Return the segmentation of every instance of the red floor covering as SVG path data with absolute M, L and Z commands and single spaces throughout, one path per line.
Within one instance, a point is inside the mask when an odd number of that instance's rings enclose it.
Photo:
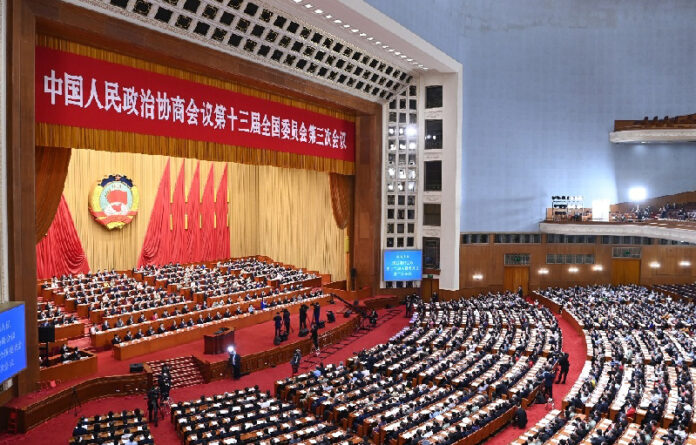
M 264 390 L 272 390 L 275 382 L 291 375 L 290 364 L 264 370 L 244 376 L 238 381 L 224 380 L 212 382 L 208 384 L 172 389 L 171 398 L 176 401 L 196 399 L 202 395 L 211 395 L 255 385 Z M 25 445 L 51 445 L 68 443 L 77 419 L 73 409 L 42 424 L 23 435 L 0 436 L 0 444 Z M 337 351 L 324 360 L 324 364 L 335 363 L 345 360 L 358 351 L 386 341 L 400 330 L 409 322 L 403 315 L 403 308 L 399 308 L 399 315 L 383 323 L 373 330 Z M 113 397 L 87 402 L 77 409 L 77 416 L 92 416 L 98 414 L 104 414 L 111 410 L 115 412 L 123 410 L 139 408 L 146 413 L 145 399 L 143 395 L 124 397 Z M 262 350 L 270 348 L 261 345 L 272 344 L 272 339 L 267 339 L 269 332 L 272 337 L 273 329 L 271 324 L 271 328 L 258 326 L 241 330 L 237 338 L 242 356 L 250 350 Z M 158 427 L 150 426 L 156 445 L 181 443 L 170 421 L 166 419 Z M 167 357 L 182 356 L 173 353 L 171 349 L 167 351 Z M 380 317 L 387 310 L 380 310 Z M 296 326 L 297 321 L 293 319 L 293 325 Z M 196 350 L 202 350 L 202 345 Z
M 129 373 L 129 364 L 142 362 L 194 355 L 203 360 L 218 361 L 226 358 L 226 354 L 216 355 L 207 355 L 203 354 L 204 347 L 202 339 L 150 354 L 121 361 L 114 359 L 111 350 L 97 352 L 98 368 L 97 373 L 85 378 L 62 382 L 54 389 L 32 393 L 12 401 L 7 405 L 18 407 L 30 405 L 47 396 L 88 379 L 102 376 L 119 375 Z M 235 332 L 235 339 L 238 350 L 241 355 L 273 349 L 274 321 L 269 321 L 258 325 L 247 327 Z M 341 315 L 345 307 L 341 304 L 322 306 L 321 317 L 326 320 L 326 312 L 331 309 L 336 315 L 338 324 L 348 321 Z M 297 327 L 299 323 L 299 314 L 291 314 L 291 328 L 295 330 L 290 335 L 290 341 L 297 341 Z
M 569 353 L 570 363 L 570 367 L 566 382 L 566 384 L 562 384 L 554 385 L 553 392 L 555 403 L 555 407 L 560 409 L 562 406 L 562 401 L 578 378 L 584 365 L 586 356 L 586 343 L 584 337 L 580 334 L 564 319 L 556 314 L 563 337 L 563 350 Z M 527 409 L 528 421 L 526 429 L 520 429 L 510 425 L 484 443 L 491 445 L 497 445 L 510 444 L 528 429 L 530 429 L 549 412 L 544 405 L 534 405 Z

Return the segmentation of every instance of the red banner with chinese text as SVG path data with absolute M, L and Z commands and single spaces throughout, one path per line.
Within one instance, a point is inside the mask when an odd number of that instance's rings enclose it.
M 201 141 L 335 159 L 354 162 L 355 126 L 353 122 L 272 101 L 145 70 L 43 47 L 36 47 L 36 122 L 105 130 L 110 130 Z

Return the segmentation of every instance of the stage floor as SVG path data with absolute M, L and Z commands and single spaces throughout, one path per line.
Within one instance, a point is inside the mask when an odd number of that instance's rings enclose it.
M 154 353 L 120 361 L 114 358 L 111 350 L 97 352 L 98 366 L 97 372 L 85 378 L 63 381 L 55 388 L 34 392 L 10 401 L 6 406 L 17 407 L 25 407 L 60 391 L 87 380 L 99 377 L 127 374 L 132 363 L 141 363 L 179 357 L 194 356 L 205 361 L 215 362 L 228 358 L 226 353 L 216 355 L 204 354 L 204 341 L 201 339 Z M 238 352 L 243 355 L 270 350 L 276 347 L 273 343 L 274 335 L 274 323 L 272 320 L 260 324 L 243 328 L 235 332 L 235 341 Z M 347 322 L 357 315 L 353 314 L 350 318 L 344 318 L 343 313 L 346 307 L 339 302 L 321 307 L 321 319 L 326 321 L 326 314 L 330 309 L 336 316 L 336 322 L 332 324 L 326 324 L 326 329 L 333 329 Z M 294 342 L 300 339 L 296 332 L 299 325 L 299 314 L 291 314 L 291 326 L 293 330 L 287 342 Z M 307 316 L 312 316 L 310 311 Z

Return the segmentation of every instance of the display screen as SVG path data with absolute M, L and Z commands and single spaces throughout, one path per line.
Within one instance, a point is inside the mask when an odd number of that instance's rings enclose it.
M 383 261 L 383 277 L 384 281 L 418 281 L 422 279 L 422 250 L 385 250 Z
M 0 305 L 0 383 L 12 377 L 26 368 L 26 351 L 25 308 L 24 304 L 14 305 Z

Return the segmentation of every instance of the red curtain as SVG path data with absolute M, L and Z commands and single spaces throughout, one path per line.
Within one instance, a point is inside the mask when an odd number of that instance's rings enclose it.
M 185 162 L 183 162 L 175 184 L 171 207 L 172 221 L 172 233 L 170 253 L 170 262 L 178 262 L 186 256 L 188 247 L 188 239 L 185 225 L 186 213 L 185 178 Z
M 352 217 L 354 176 L 342 175 L 330 172 L 329 176 L 332 207 L 334 218 L 338 228 L 343 229 L 349 226 Z
M 77 233 L 65 198 L 61 195 L 55 216 L 44 238 L 36 245 L 37 265 L 37 279 L 45 279 L 66 274 L 89 273 L 89 265 L 80 240 Z
M 199 221 L 200 215 L 200 163 L 197 163 L 188 196 L 186 207 L 186 212 L 188 220 L 187 230 L 188 246 L 186 258 L 182 257 L 182 262 L 190 263 L 201 261 L 201 252 L 200 225 Z
M 214 170 L 212 164 L 204 187 L 201 210 L 201 231 L 202 247 L 201 252 L 203 261 L 209 261 L 215 259 L 216 253 L 216 233 L 214 225 L 215 217 L 214 175 Z
M 35 216 L 36 220 L 35 231 L 37 244 L 45 236 L 54 220 L 58 206 L 61 200 L 71 156 L 71 148 L 66 148 L 37 146 L 35 152 Z
M 155 201 L 149 221 L 147 230 L 138 262 L 138 266 L 150 264 L 166 264 L 170 258 L 170 249 L 172 233 L 169 229 L 170 207 L 170 199 L 171 193 L 170 188 L 170 161 L 168 160 L 162 176 Z
M 227 181 L 228 175 L 228 169 L 226 165 L 217 190 L 215 204 L 216 226 L 216 252 L 215 259 L 225 259 L 230 257 L 230 237 L 228 223 Z

